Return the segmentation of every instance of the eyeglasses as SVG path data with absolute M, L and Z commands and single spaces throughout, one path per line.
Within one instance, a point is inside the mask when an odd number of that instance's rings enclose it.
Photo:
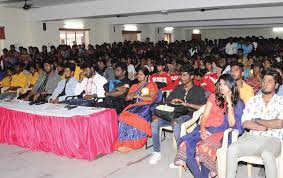
M 261 80 L 262 84 L 270 84 L 274 83 L 274 80 L 262 80 L 262 82 Z

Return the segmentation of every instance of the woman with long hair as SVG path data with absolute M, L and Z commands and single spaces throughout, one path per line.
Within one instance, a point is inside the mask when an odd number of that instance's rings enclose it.
M 131 150 L 136 149 L 142 148 L 145 144 L 147 140 L 147 136 L 152 136 L 150 123 L 151 121 L 151 111 L 154 107 L 154 104 L 162 100 L 162 93 L 158 89 L 156 84 L 152 82 L 147 82 L 150 74 L 149 70 L 145 67 L 139 69 L 137 75 L 137 79 L 139 83 L 132 85 L 129 90 L 125 101 L 132 101 L 133 104 L 131 104 L 125 108 L 119 117 L 119 135 L 118 140 L 115 145 L 115 149 L 121 152 L 127 152 Z
M 236 81 L 232 77 L 230 74 L 222 74 L 216 84 L 216 93 L 210 95 L 206 104 L 204 113 L 203 113 L 200 124 L 190 133 L 180 139 L 179 144 L 179 149 L 178 153 L 176 157 L 175 164 L 180 165 L 185 162 L 184 166 L 187 166 L 190 170 L 195 178 L 208 178 L 209 172 L 212 177 L 216 176 L 216 150 L 221 147 L 221 141 L 223 137 L 224 131 L 229 128 L 238 129 L 241 134 L 243 131 L 241 124 L 241 118 L 243 111 L 244 107 L 244 103 L 239 97 Z M 187 156 L 180 158 L 179 155 L 182 155 L 182 152 Z M 198 169 L 200 165 L 201 169 Z

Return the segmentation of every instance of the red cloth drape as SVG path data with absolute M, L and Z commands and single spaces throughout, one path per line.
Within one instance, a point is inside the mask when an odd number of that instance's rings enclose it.
M 5 27 L 0 27 L 0 40 L 3 39 L 5 39 Z
M 101 112 L 86 116 L 76 116 L 69 118 L 63 117 L 43 116 L 21 112 L 0 107 L 0 143 L 4 143 L 17 145 L 26 148 L 39 151 L 52 152 L 58 155 L 66 156 L 72 158 L 91 160 L 95 159 L 98 154 L 108 154 L 113 152 L 115 142 L 116 142 L 118 134 L 117 124 L 118 125 L 116 110 L 111 109 L 107 109 Z

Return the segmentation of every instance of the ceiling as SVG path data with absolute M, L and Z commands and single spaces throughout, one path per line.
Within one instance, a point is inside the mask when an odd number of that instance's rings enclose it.
M 226 26 L 228 28 L 234 27 L 261 26 L 283 26 L 283 0 L 231 0 L 227 1 L 219 0 L 194 0 L 180 0 L 176 1 L 168 0 L 109 0 L 29 0 L 33 5 L 39 7 L 24 12 L 27 16 L 27 20 L 34 21 L 44 22 L 71 19 L 80 19 L 87 20 L 91 19 L 100 20 L 104 23 L 113 25 L 132 24 L 153 24 L 159 27 L 164 27 L 168 26 L 177 27 L 189 27 L 193 28 L 198 27 L 209 28 L 213 27 L 217 28 Z M 24 0 L 0 0 L 0 6 L 15 5 L 22 7 Z
M 69 4 L 81 2 L 92 1 L 98 1 L 96 0 L 28 0 L 29 3 L 34 5 L 35 6 L 42 7 L 58 5 Z M 13 6 L 17 7 L 21 7 L 24 3 L 24 0 L 0 0 L 0 5 L 3 6 L 9 6 L 13 7 Z M 100 1 L 102 0 L 97 0 Z

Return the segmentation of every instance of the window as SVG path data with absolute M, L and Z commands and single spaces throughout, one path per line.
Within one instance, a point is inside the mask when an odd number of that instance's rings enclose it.
M 79 45 L 83 43 L 88 45 L 89 41 L 87 41 L 88 37 L 89 29 L 59 29 L 60 31 L 60 44 L 72 45 L 76 44 Z
M 123 30 L 122 32 L 123 40 L 132 41 L 132 42 L 135 41 L 141 41 L 141 31 L 125 31 Z
M 172 34 L 170 33 L 164 33 L 164 41 L 167 41 L 168 43 L 172 42 Z

